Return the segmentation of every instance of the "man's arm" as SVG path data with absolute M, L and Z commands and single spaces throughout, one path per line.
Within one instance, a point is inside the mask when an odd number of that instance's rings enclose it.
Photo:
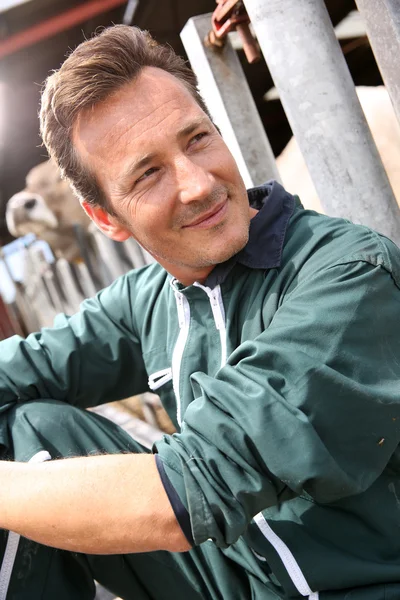
M 284 300 L 266 329 L 255 339 L 246 341 L 231 354 L 226 365 L 213 377 L 201 372 L 191 374 L 191 383 L 197 397 L 187 408 L 181 433 L 156 442 L 157 451 L 170 481 L 189 513 L 194 544 L 198 545 L 211 537 L 220 548 L 231 545 L 243 534 L 254 515 L 286 499 L 305 493 L 319 503 L 325 504 L 361 493 L 369 488 L 382 473 L 400 441 L 400 412 L 399 391 L 400 369 L 400 288 L 389 271 L 364 260 L 350 260 L 318 269 L 308 277 L 303 276 Z
M 71 551 L 94 554 L 113 554 L 164 550 L 179 552 L 190 550 L 190 546 L 178 524 L 159 476 L 153 455 L 122 454 L 57 460 L 40 464 L 0 462 L 0 479 L 3 483 L 0 487 L 0 527 L 14 531 L 39 543 Z
M 0 406 L 19 401 L 27 401 L 45 398 L 63 401 L 84 408 L 134 395 L 148 390 L 147 375 L 143 362 L 140 343 L 134 321 L 135 301 L 132 297 L 132 286 L 136 286 L 138 275 L 134 272 L 119 279 L 95 297 L 84 302 L 79 313 L 70 317 L 58 315 L 54 328 L 45 328 L 39 333 L 30 335 L 25 341 L 17 335 L 0 342 Z

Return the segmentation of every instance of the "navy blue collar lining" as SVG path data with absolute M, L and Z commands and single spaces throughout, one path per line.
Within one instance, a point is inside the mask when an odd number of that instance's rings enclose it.
M 268 269 L 275 268 L 280 266 L 283 247 L 287 227 L 295 205 L 295 198 L 290 194 L 276 181 L 270 181 L 265 184 L 248 190 L 249 205 L 260 212 L 250 220 L 249 239 L 245 247 L 238 253 L 223 263 L 216 265 L 203 284 L 213 289 L 217 284 L 222 284 L 235 265 L 239 263 L 252 269 Z

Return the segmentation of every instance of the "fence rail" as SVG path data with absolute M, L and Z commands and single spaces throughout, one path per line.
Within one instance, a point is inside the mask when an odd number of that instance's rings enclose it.
M 95 295 L 98 290 L 109 285 L 115 279 L 132 269 L 143 266 L 153 261 L 150 255 L 146 252 L 132 239 L 122 243 L 113 242 L 96 229 L 92 229 L 88 243 L 82 236 L 79 245 L 88 244 L 82 253 L 85 258 L 78 262 L 70 263 L 63 259 L 55 260 L 48 248 L 41 242 L 36 241 L 32 236 L 14 243 L 9 247 L 0 248 L 0 255 L 9 285 L 13 290 L 13 300 L 5 304 L 0 323 L 0 333 L 2 337 L 21 332 L 25 334 L 36 331 L 42 327 L 51 326 L 56 315 L 61 312 L 72 314 L 76 312 L 84 299 Z M 19 274 L 11 266 L 16 260 L 19 265 Z
M 7 277 L 13 293 L 12 298 L 6 304 L 0 295 L 0 340 L 15 334 L 26 335 L 52 325 L 55 316 L 61 312 L 72 314 L 78 311 L 80 303 L 86 298 L 93 296 L 100 289 L 110 284 L 113 280 L 134 268 L 139 268 L 154 261 L 133 239 L 118 244 L 107 238 L 98 229 L 92 229 L 88 243 L 85 236 L 80 236 L 80 244 L 89 244 L 82 252 L 86 259 L 76 263 L 69 263 L 64 259 L 55 260 L 47 245 L 29 236 L 0 249 L 1 278 Z M 162 430 L 171 432 L 175 429 L 162 408 L 158 396 L 147 392 L 114 404 L 101 406 L 96 411 L 119 424 L 144 445 L 150 447 L 155 439 L 159 439 Z M 16 261 L 19 268 L 15 268 Z

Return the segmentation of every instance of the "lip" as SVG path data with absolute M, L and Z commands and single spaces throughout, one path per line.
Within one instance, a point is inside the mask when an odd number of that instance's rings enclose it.
M 210 227 L 215 225 L 219 223 L 224 217 L 226 213 L 228 203 L 227 199 L 224 202 L 215 207 L 210 211 L 206 213 L 193 222 L 188 225 L 184 226 L 184 228 L 188 228 L 195 229 L 193 228 L 201 229 Z

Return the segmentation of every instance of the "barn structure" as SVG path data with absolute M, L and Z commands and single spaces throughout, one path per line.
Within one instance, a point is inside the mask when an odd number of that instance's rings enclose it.
M 0 4 L 0 247 L 11 240 L 5 225 L 5 202 L 15 193 L 23 188 L 26 174 L 33 166 L 46 159 L 45 151 L 40 145 L 37 113 L 41 84 L 51 70 L 59 67 L 66 53 L 92 34 L 97 28 L 125 21 L 149 30 L 158 41 L 168 43 L 181 54 L 185 53 L 180 37 L 180 33 L 188 19 L 193 16 L 212 12 L 216 6 L 215 0 L 3 0 Z M 361 20 L 358 16 L 354 0 L 326 0 L 326 4 L 352 75 L 356 85 L 379 85 L 382 81 Z M 279 99 L 270 93 L 273 83 L 264 59 L 253 65 L 249 65 L 240 47 L 238 53 L 254 99 L 275 155 L 281 152 L 292 135 Z

